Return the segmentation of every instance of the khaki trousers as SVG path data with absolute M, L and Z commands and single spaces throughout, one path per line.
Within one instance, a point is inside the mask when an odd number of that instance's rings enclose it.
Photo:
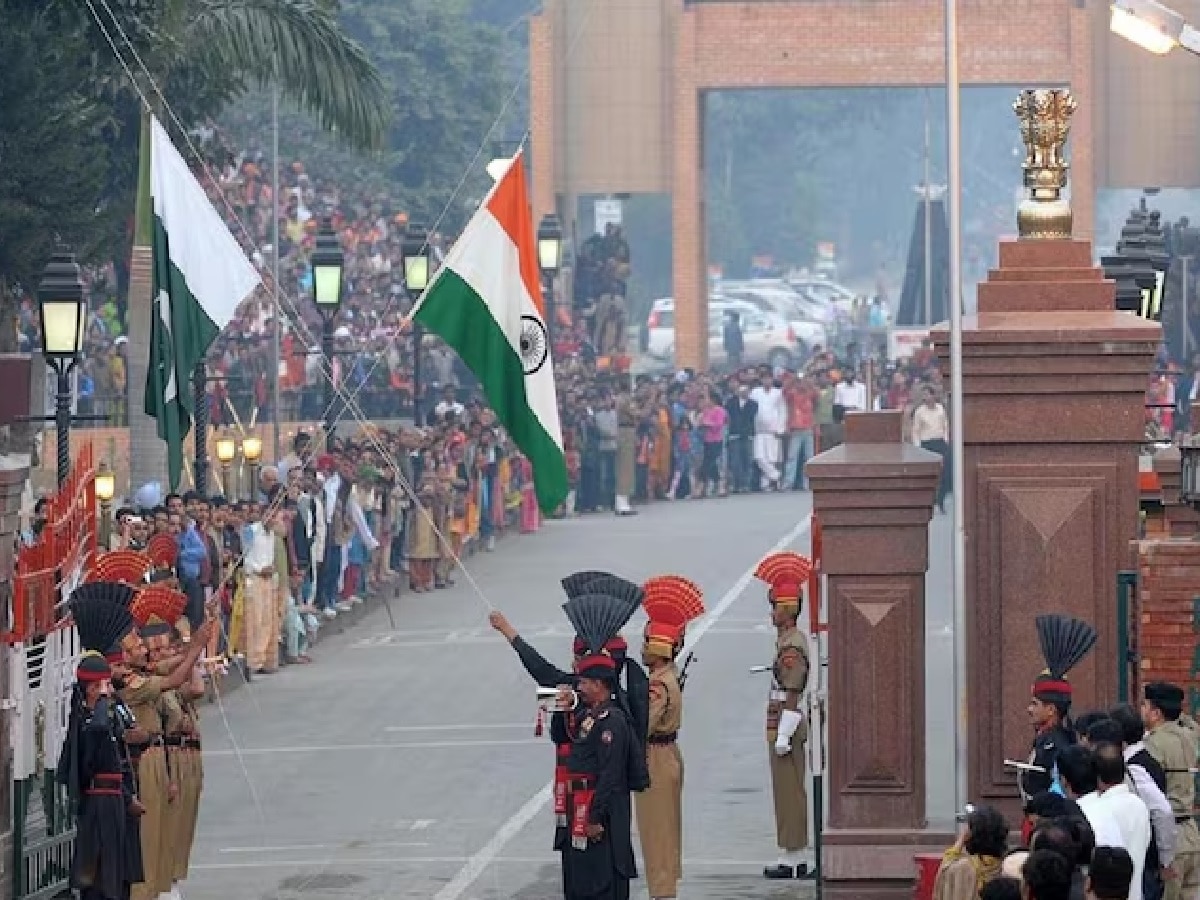
M 155 746 L 143 752 L 137 764 L 138 797 L 145 808 L 145 814 L 139 819 L 144 881 L 132 886 L 131 900 L 156 900 L 160 893 L 170 892 L 172 886 L 171 837 L 169 833 L 168 782 L 165 751 L 163 747 Z
M 276 668 L 278 664 L 278 641 L 277 592 L 274 577 L 268 578 L 250 575 L 245 579 L 243 621 L 247 665 L 251 671 Z
M 178 748 L 173 751 L 171 762 L 179 792 L 170 812 L 172 876 L 174 881 L 181 881 L 187 878 L 190 862 L 190 855 L 195 834 L 203 777 L 200 751 L 188 748 Z
M 638 829 L 645 863 L 645 877 L 650 898 L 675 898 L 677 893 L 677 882 L 682 876 L 682 813 L 683 761 L 677 744 L 648 745 L 649 790 L 635 794 Z
M 808 810 L 805 780 L 805 746 L 798 733 L 794 739 L 792 752 L 782 757 L 777 754 L 774 747 L 777 735 L 774 730 L 767 730 L 769 761 L 773 794 L 778 848 L 788 851 L 804 850 L 808 845 Z
M 1200 894 L 1200 852 L 1191 851 L 1176 853 L 1172 866 L 1176 874 L 1175 878 L 1165 880 L 1165 889 L 1164 900 L 1195 900 Z

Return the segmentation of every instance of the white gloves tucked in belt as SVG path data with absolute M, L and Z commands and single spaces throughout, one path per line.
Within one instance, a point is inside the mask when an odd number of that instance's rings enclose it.
M 775 745 L 775 753 L 780 756 L 787 756 L 792 750 L 792 739 L 804 719 L 800 712 L 792 710 L 784 710 L 781 714 Z

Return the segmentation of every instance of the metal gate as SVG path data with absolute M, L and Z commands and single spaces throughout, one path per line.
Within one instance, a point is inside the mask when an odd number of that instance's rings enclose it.
M 68 887 L 75 831 L 65 790 L 57 783 L 55 772 L 69 717 L 71 692 L 80 651 L 74 626 L 60 617 L 59 600 L 69 596 L 95 562 L 96 528 L 93 455 L 90 445 L 83 448 L 74 463 L 72 474 L 50 500 L 47 522 L 36 542 L 17 551 L 8 628 L 0 637 L 9 645 L 10 739 L 13 756 L 13 784 L 14 898 L 18 900 L 47 900 L 63 893 Z

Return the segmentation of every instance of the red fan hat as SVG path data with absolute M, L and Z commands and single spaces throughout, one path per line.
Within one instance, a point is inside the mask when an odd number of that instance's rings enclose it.
M 678 575 L 666 575 L 650 579 L 642 585 L 645 597 L 642 605 L 649 619 L 645 634 L 645 648 L 648 653 L 667 659 L 672 659 L 683 640 L 687 624 L 705 612 L 700 588 L 689 580 Z
M 812 563 L 806 558 L 793 552 L 780 552 L 768 556 L 761 561 L 755 571 L 755 576 L 769 585 L 769 601 L 776 606 L 793 606 L 798 610 L 802 599 L 803 589 L 812 572 Z
M 157 583 L 142 589 L 133 604 L 131 611 L 143 637 L 151 637 L 167 633 L 182 616 L 187 604 L 187 596 L 181 592 Z
M 176 538 L 169 534 L 161 533 L 151 538 L 147 547 L 147 554 L 156 568 L 174 568 L 178 554 L 178 543 Z
M 134 586 L 138 586 L 144 583 L 148 572 L 153 568 L 153 563 L 148 555 L 134 550 L 119 550 L 100 555 L 87 578 L 88 582 L 117 582 Z

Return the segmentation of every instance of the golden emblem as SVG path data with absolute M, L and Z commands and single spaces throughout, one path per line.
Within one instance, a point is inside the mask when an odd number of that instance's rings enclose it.
M 1018 233 L 1022 239 L 1069 239 L 1072 235 L 1072 210 L 1063 192 L 1067 186 L 1068 165 L 1064 152 L 1070 129 L 1070 120 L 1078 104 L 1067 89 L 1030 89 L 1021 91 L 1013 106 L 1019 122 L 1021 137 L 1027 151 L 1023 164 L 1025 186 L 1030 194 L 1020 203 L 1018 211 Z

